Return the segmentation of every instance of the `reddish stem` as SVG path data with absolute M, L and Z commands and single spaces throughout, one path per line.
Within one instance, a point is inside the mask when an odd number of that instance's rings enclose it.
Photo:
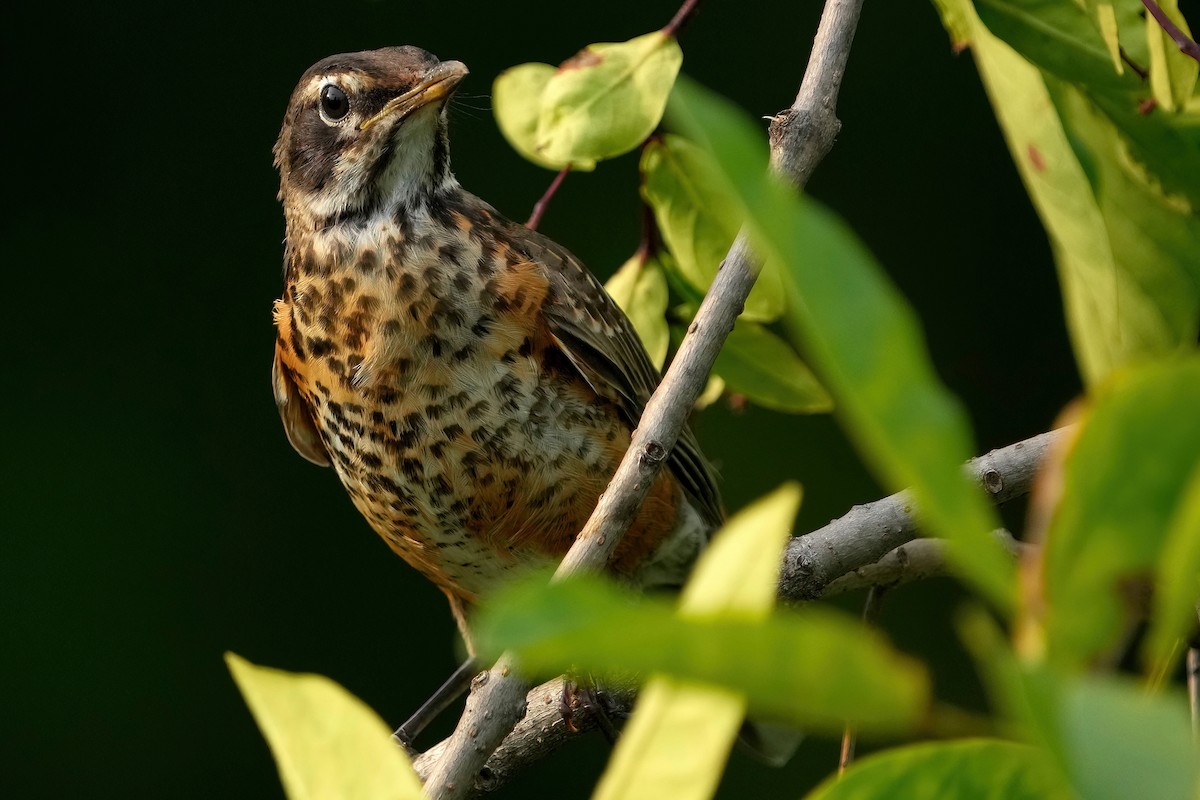
M 542 217 L 549 202 L 564 180 L 571 168 L 569 164 L 559 172 L 545 192 L 535 205 L 529 219 L 524 225 L 531 230 L 535 230 L 540 222 Z
M 661 31 L 668 36 L 675 37 L 686 23 L 690 20 L 697 8 L 700 0 L 685 0 L 684 2 L 670 21 Z
M 1154 0 L 1141 0 L 1144 6 L 1162 28 L 1175 42 L 1182 53 L 1200 62 L 1200 45 L 1182 32 L 1157 4 Z

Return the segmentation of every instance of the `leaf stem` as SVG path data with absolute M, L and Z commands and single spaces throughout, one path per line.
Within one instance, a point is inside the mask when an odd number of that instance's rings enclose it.
M 1143 5 L 1154 18 L 1159 25 L 1174 41 L 1182 53 L 1200 63 L 1200 46 L 1188 36 L 1174 23 L 1154 0 L 1142 0 Z
M 675 37 L 691 18 L 694 14 L 699 5 L 699 0 L 685 0 L 674 16 L 662 30 L 664 34 L 670 37 Z
M 535 230 L 540 222 L 548 205 L 549 202 L 561 185 L 571 168 L 569 164 L 561 169 L 542 196 L 535 204 L 532 210 L 531 215 L 525 225 L 529 230 Z

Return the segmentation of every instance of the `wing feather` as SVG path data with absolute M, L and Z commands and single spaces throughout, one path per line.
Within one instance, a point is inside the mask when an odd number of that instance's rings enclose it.
M 651 395 L 661 379 L 630 322 L 596 278 L 567 250 L 541 234 L 510 222 L 506 229 L 507 238 L 515 249 L 544 270 L 550 287 L 543 308 L 543 314 L 559 347 L 598 394 L 615 401 L 632 428 L 636 427 Z M 694 435 L 686 425 L 668 459 L 668 465 L 707 522 L 716 527 L 724 517 L 714 472 L 702 453 Z

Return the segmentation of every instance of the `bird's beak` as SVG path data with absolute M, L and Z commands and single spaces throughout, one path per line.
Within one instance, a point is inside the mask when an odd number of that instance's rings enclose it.
M 419 84 L 412 89 L 392 99 L 375 115 L 362 121 L 359 126 L 359 130 L 365 130 L 386 117 L 397 115 L 402 120 L 424 106 L 446 99 L 469 72 L 464 64 L 458 61 L 447 61 L 439 64 L 431 70 Z

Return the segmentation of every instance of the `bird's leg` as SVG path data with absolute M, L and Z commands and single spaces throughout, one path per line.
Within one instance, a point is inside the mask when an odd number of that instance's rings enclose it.
M 573 732 L 579 731 L 574 721 L 577 708 L 587 709 L 594 717 L 599 728 L 611 744 L 615 744 L 619 733 L 607 692 L 590 675 L 582 684 L 570 676 L 565 676 L 560 704 L 560 712 L 567 727 Z
M 412 716 L 395 731 L 393 737 L 410 750 L 417 736 L 450 705 L 468 690 L 473 676 L 481 669 L 477 657 L 471 656 L 458 667 L 454 672 L 430 698 L 424 702 Z

